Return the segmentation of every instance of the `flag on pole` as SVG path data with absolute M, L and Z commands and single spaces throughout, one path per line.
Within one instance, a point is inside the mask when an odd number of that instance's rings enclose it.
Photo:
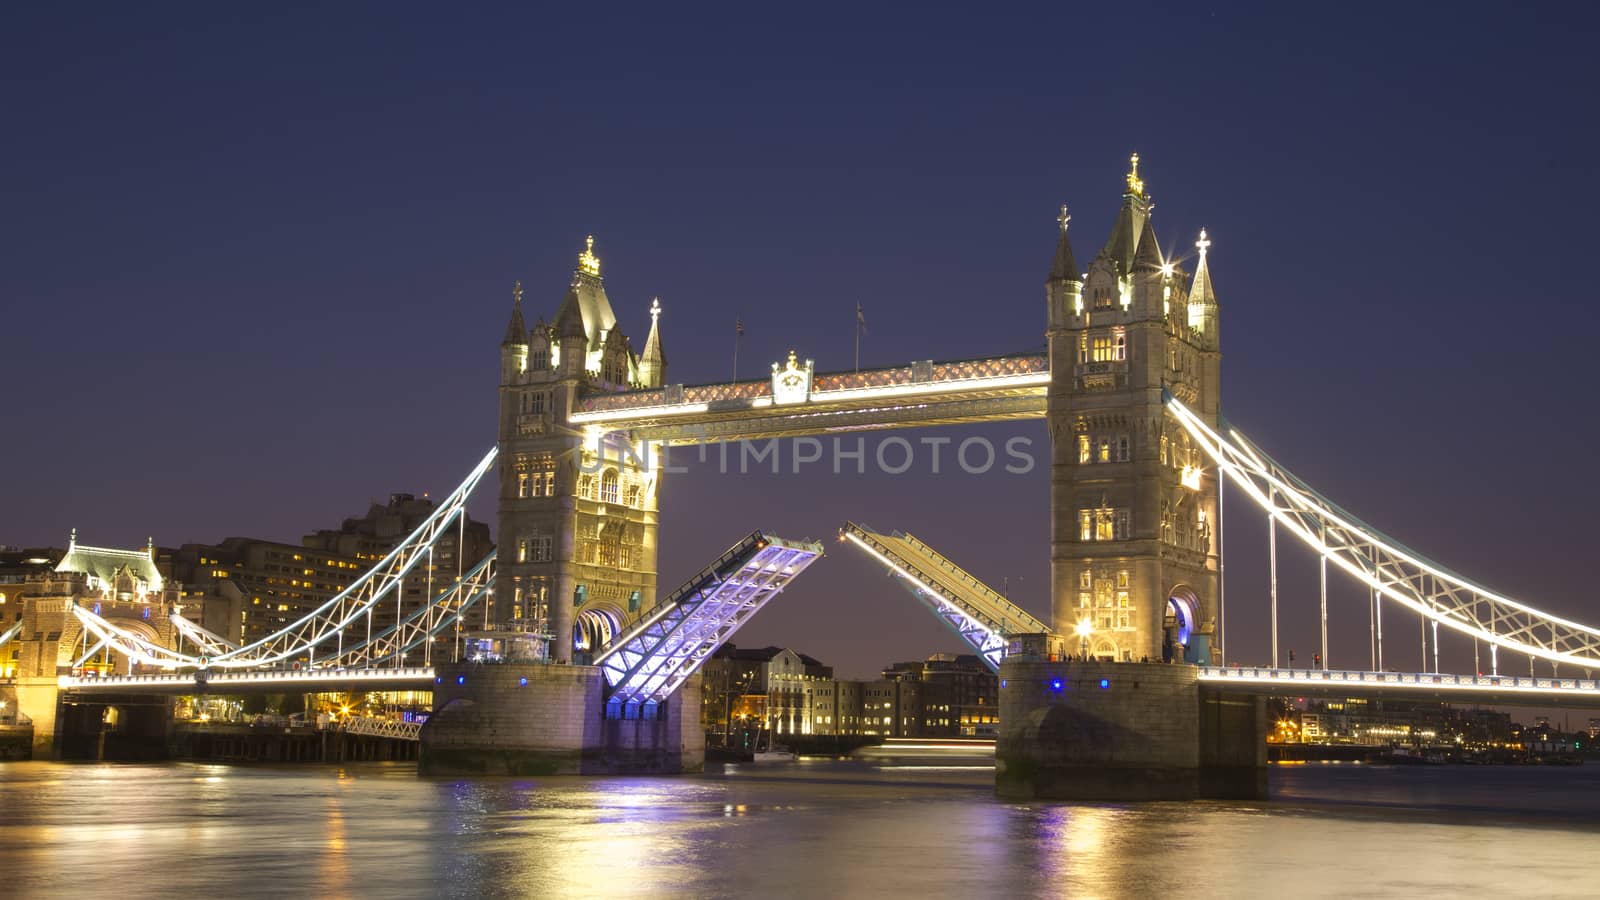
M 858 301 L 857 308 L 857 318 L 858 332 L 863 334 L 867 332 L 867 328 L 861 303 Z
M 742 318 L 736 318 L 736 337 L 743 337 L 745 334 L 745 330 L 742 322 Z

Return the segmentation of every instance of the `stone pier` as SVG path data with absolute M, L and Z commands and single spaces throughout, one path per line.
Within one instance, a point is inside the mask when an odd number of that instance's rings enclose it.
M 700 677 L 695 675 L 665 704 L 660 718 L 649 720 L 611 720 L 604 718 L 603 675 L 598 667 L 569 665 L 464 663 L 437 667 L 433 713 L 421 731 L 420 774 L 554 775 L 573 774 L 672 774 L 702 771 L 704 764 L 704 735 L 699 723 Z
M 1153 663 L 1118 663 L 1094 661 L 1042 662 L 1009 658 L 1001 666 L 1000 714 L 1001 730 L 996 752 L 996 791 L 1003 800 L 1182 800 L 1202 798 L 1266 799 L 1265 706 L 1261 698 L 1225 695 L 1200 686 L 1194 666 Z

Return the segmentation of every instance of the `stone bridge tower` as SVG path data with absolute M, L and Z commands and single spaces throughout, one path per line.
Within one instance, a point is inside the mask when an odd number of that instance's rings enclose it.
M 501 348 L 499 451 L 498 577 L 492 617 L 498 630 L 532 637 L 533 655 L 542 657 L 546 638 L 551 659 L 579 662 L 655 599 L 659 474 L 654 449 L 630 444 L 622 434 L 601 438 L 571 426 L 569 419 L 586 394 L 661 386 L 666 370 L 658 331 L 659 303 L 652 306 L 651 330 L 643 355 L 636 355 L 613 314 L 590 236 L 551 325 L 541 319 L 530 329 L 523 318 L 521 282 L 517 284 L 511 318 Z
M 1063 206 L 1057 250 L 1047 285 L 1051 373 L 1047 420 L 1052 439 L 1052 618 L 1068 653 L 1123 660 L 1178 658 L 1209 662 L 1219 589 L 1218 475 L 1162 407 L 1166 389 L 1215 426 L 1220 396 L 1220 351 L 1217 302 L 1205 260 L 1209 242 L 1201 231 L 1193 278 L 1161 253 L 1151 219 L 1152 206 L 1134 154 L 1117 222 L 1106 244 L 1085 270 L 1079 270 L 1068 236 L 1069 213 Z

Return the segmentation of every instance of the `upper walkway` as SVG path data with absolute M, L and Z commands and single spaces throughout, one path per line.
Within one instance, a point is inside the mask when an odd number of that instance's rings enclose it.
M 1041 418 L 1045 415 L 1050 372 L 1048 356 L 1040 353 L 943 362 L 919 361 L 903 366 L 838 373 L 811 373 L 809 360 L 803 366 L 794 358 L 767 379 L 695 386 L 669 385 L 663 388 L 586 396 L 569 419 L 574 424 L 628 432 L 636 439 L 676 444 L 697 444 L 861 430 Z

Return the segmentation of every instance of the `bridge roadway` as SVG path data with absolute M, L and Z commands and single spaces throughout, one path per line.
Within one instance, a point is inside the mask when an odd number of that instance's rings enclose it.
M 1589 678 L 1436 674 L 1347 670 L 1316 670 L 1199 666 L 1198 681 L 1240 692 L 1267 696 L 1332 698 L 1370 697 L 1496 705 L 1600 708 L 1600 680 Z M 437 681 L 433 667 L 241 671 L 214 672 L 202 680 L 193 674 L 138 675 L 95 677 L 61 676 L 59 686 L 62 690 L 88 694 L 211 694 L 309 692 L 348 690 L 431 690 Z
M 201 693 L 222 694 L 305 692 L 309 693 L 353 689 L 372 691 L 431 689 L 435 683 L 435 669 L 431 667 L 420 667 L 233 670 L 178 674 L 140 674 L 95 677 L 61 676 L 58 680 L 59 690 L 83 694 L 154 694 L 185 695 Z
M 1236 692 L 1281 697 L 1312 697 L 1323 699 L 1366 697 L 1493 705 L 1600 708 L 1600 681 L 1590 678 L 1386 672 L 1336 670 L 1315 670 L 1200 666 L 1199 682 Z

